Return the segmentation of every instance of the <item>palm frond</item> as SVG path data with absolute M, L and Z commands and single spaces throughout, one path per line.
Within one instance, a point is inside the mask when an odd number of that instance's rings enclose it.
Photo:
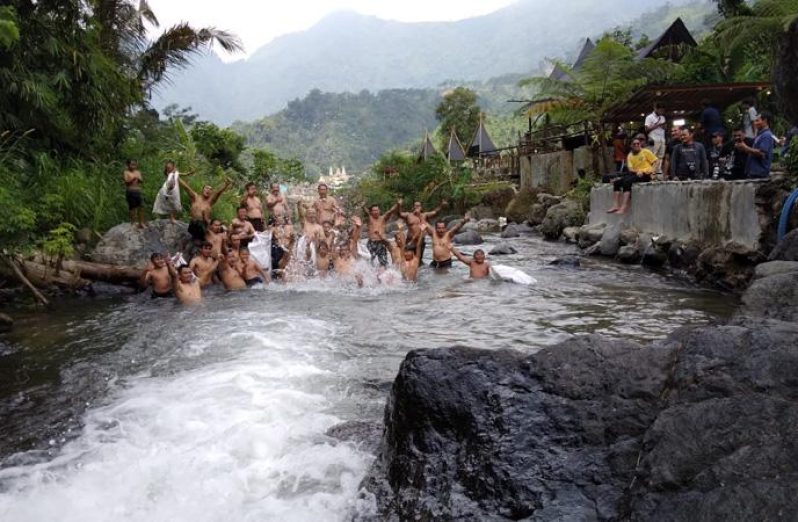
M 229 53 L 242 51 L 243 47 L 238 37 L 229 32 L 210 27 L 197 30 L 185 23 L 180 23 L 168 29 L 143 52 L 139 60 L 138 76 L 147 89 L 151 89 L 157 83 L 168 79 L 168 71 L 182 69 L 189 65 L 193 56 L 209 49 L 215 44 L 219 45 L 223 50 Z

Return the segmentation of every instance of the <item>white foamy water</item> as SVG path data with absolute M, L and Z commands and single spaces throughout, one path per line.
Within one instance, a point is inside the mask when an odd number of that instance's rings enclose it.
M 0 469 L 0 521 L 166 521 L 279 520 L 284 521 L 337 520 L 345 518 L 372 457 L 353 446 L 329 438 L 323 433 L 341 420 L 327 412 L 335 398 L 333 371 L 315 363 L 329 361 L 330 342 L 318 343 L 318 338 L 333 339 L 335 329 L 321 321 L 299 318 L 258 322 L 259 316 L 242 314 L 233 328 L 211 320 L 195 329 L 196 336 L 176 347 L 165 369 L 128 378 L 103 406 L 87 411 L 83 434 L 65 445 L 53 460 Z M 163 343 L 169 343 L 190 333 L 184 326 L 176 332 L 164 332 Z M 218 334 L 209 339 L 207 327 Z M 196 366 L 185 371 L 173 368 Z

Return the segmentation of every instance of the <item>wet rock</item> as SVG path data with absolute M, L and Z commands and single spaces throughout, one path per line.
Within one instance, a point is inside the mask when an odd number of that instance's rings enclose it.
M 576 227 L 566 227 L 563 231 L 563 235 L 567 241 L 572 243 L 576 243 L 580 228 Z
M 513 187 L 506 186 L 490 191 L 484 194 L 481 200 L 481 205 L 488 207 L 492 210 L 493 216 L 485 216 L 487 217 L 494 218 L 502 215 L 509 204 L 516 196 L 516 191 Z
M 639 232 L 636 228 L 632 227 L 633 228 L 627 228 L 622 231 L 619 236 L 620 244 L 623 246 L 630 245 L 634 245 L 638 242 L 639 236 Z
M 553 206 L 546 211 L 546 216 L 541 225 L 541 233 L 548 239 L 558 239 L 566 227 L 573 226 L 580 226 L 584 223 L 585 216 L 584 212 L 579 203 L 571 200 L 564 200 L 563 202 Z
M 665 235 L 660 235 L 652 238 L 653 243 L 663 251 L 667 252 L 673 242 L 671 238 Z
M 738 289 L 745 288 L 753 277 L 754 269 L 757 263 L 763 260 L 758 252 L 753 251 L 742 245 L 731 243 L 726 245 L 710 247 L 702 251 L 697 260 L 696 267 L 696 278 L 700 281 L 731 289 Z
M 602 256 L 613 257 L 618 253 L 620 245 L 621 223 L 617 223 L 604 229 L 599 245 L 599 250 Z
M 671 267 L 677 269 L 685 269 L 692 268 L 695 264 L 701 251 L 699 246 L 689 243 L 673 242 L 668 250 L 668 262 Z
M 333 426 L 327 430 L 326 435 L 344 442 L 351 442 L 357 444 L 362 451 L 373 452 L 377 450 L 383 430 L 382 423 L 359 421 L 348 421 Z
M 10 316 L 0 312 L 0 333 L 9 332 L 13 327 L 14 321 Z
M 784 238 L 772 251 L 769 257 L 769 260 L 798 261 L 798 228 L 786 234 Z
M 595 256 L 600 255 L 600 243 L 596 243 L 590 246 L 589 246 L 585 249 L 584 250 L 584 254 L 588 256 Z
M 476 224 L 476 230 L 479 232 L 489 233 L 500 232 L 499 221 L 495 219 L 480 219 Z
M 631 245 L 627 245 L 619 248 L 617 255 L 619 261 L 626 264 L 637 264 L 641 259 L 641 255 L 639 247 L 635 244 Z
M 490 250 L 489 255 L 509 255 L 516 254 L 517 250 L 511 246 L 505 243 L 500 244 L 495 246 Z
M 755 280 L 746 291 L 743 297 L 743 308 L 741 313 L 751 317 L 776 319 L 784 321 L 798 322 L 798 272 L 791 272 L 772 275 Z
M 537 203 L 531 206 L 531 209 L 527 220 L 529 224 L 534 226 L 538 225 L 542 223 L 546 216 L 547 209 L 548 208 L 541 204 Z
M 515 224 L 508 224 L 502 232 L 501 235 L 502 238 L 515 238 L 520 236 L 520 227 Z
M 527 220 L 531 213 L 531 206 L 537 203 L 537 195 L 539 191 L 536 189 L 531 190 L 526 190 L 518 192 L 512 200 L 508 204 L 504 212 L 509 222 L 517 223 L 521 223 Z
M 447 230 L 450 230 L 462 223 L 464 221 L 461 217 L 460 219 L 456 219 L 447 223 Z
M 586 248 L 599 242 L 603 236 L 603 232 L 607 225 L 603 224 L 587 225 L 580 227 L 578 237 L 578 244 L 580 248 Z
M 756 281 L 751 289 L 762 296 L 778 287 L 790 286 L 792 294 L 771 302 L 747 299 L 744 314 L 728 325 L 685 328 L 650 346 L 593 336 L 577 337 L 530 355 L 507 350 L 483 351 L 460 347 L 410 352 L 401 366 L 385 408 L 385 429 L 376 461 L 362 486 L 375 497 L 378 520 L 616 520 L 677 522 L 721 520 L 788 520 L 798 509 L 798 497 L 793 493 L 798 474 L 798 446 L 794 432 L 798 417 L 798 326 L 789 316 L 782 322 L 774 315 L 788 299 L 797 304 L 798 275 L 779 274 Z M 753 289 L 769 279 L 771 286 Z
M 643 265 L 654 268 L 662 267 L 667 262 L 667 254 L 662 249 L 651 243 L 644 248 L 641 260 Z
M 126 223 L 115 226 L 105 233 L 91 255 L 93 261 L 111 264 L 142 267 L 146 266 L 151 254 L 155 252 L 168 253 L 177 253 L 190 246 L 190 237 L 187 232 L 187 224 L 182 222 L 170 223 L 168 219 L 150 221 L 146 228 L 140 229 L 133 225 Z
M 550 194 L 542 193 L 537 195 L 538 202 L 548 209 L 549 208 L 556 205 L 561 203 L 563 201 L 563 197 L 559 196 L 555 196 Z
M 769 261 L 771 262 L 762 263 L 756 266 L 754 274 L 754 279 L 760 279 L 774 275 L 798 272 L 798 262 L 794 261 Z
M 479 233 L 474 230 L 467 230 L 454 236 L 453 241 L 455 244 L 462 245 L 475 245 L 482 244 L 483 240 Z
M 492 208 L 484 205 L 479 205 L 471 208 L 468 212 L 473 219 L 478 221 L 484 219 L 492 219 L 496 218 L 496 214 Z
M 434 221 L 443 221 L 447 226 L 454 221 L 461 220 L 463 216 L 455 215 L 448 215 Z
M 569 267 L 581 267 L 581 261 L 580 257 L 575 255 L 569 256 L 564 256 L 554 259 L 547 264 L 554 266 Z

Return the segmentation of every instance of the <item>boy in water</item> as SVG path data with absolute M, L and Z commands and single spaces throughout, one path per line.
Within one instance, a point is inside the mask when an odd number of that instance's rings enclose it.
M 333 267 L 333 261 L 330 248 L 327 242 L 322 241 L 317 245 L 316 258 L 316 265 L 315 267 L 316 271 L 321 278 L 325 278 Z
M 167 263 L 172 280 L 174 294 L 181 304 L 192 304 L 201 302 L 202 298 L 201 287 L 191 268 L 187 265 L 181 265 L 175 268 L 170 258 Z
M 239 269 L 240 262 L 237 254 L 234 250 L 229 250 L 224 257 L 220 259 L 219 266 L 219 276 L 226 290 L 231 291 L 240 290 L 247 287 L 246 283 L 241 276 Z
M 152 298 L 170 298 L 174 297 L 172 286 L 172 278 L 168 269 L 166 260 L 162 253 L 153 253 L 150 258 L 151 262 L 149 266 L 145 269 L 142 275 L 142 281 L 145 287 L 152 286 Z
M 218 260 L 213 257 L 213 245 L 206 241 L 201 245 L 200 254 L 192 259 L 189 265 L 192 270 L 199 280 L 200 286 L 205 287 L 209 285 L 213 282 L 213 276 L 218 266 Z
M 244 280 L 247 287 L 250 287 L 259 284 L 264 284 L 268 283 L 270 279 L 269 274 L 265 272 L 263 268 L 253 259 L 250 256 L 249 250 L 245 248 L 241 248 L 239 251 L 239 257 L 240 261 L 238 267 L 239 273 Z
M 453 247 L 452 246 L 451 252 L 463 263 L 469 266 L 471 279 L 480 279 L 489 276 L 490 270 L 490 265 L 485 259 L 485 254 L 483 250 L 479 249 L 475 251 L 472 260 L 462 254 Z
M 427 223 L 422 223 L 419 227 L 420 235 L 415 245 L 411 244 L 407 244 L 404 248 L 403 257 L 399 267 L 403 277 L 407 281 L 412 282 L 416 282 L 423 249 L 423 239 L 424 235 L 428 229 Z

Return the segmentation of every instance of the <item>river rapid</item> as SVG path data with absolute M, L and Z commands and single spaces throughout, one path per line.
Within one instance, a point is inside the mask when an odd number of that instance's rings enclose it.
M 358 499 L 358 486 L 374 457 L 369 447 L 357 442 L 342 442 L 326 434 L 331 427 L 350 421 L 380 422 L 390 385 L 408 350 L 460 344 L 477 348 L 535 350 L 574 335 L 595 333 L 640 340 L 659 339 L 677 327 L 727 318 L 737 303 L 734 298 L 641 269 L 586 258 L 580 268 L 547 265 L 553 258 L 575 252 L 574 247 L 529 237 L 509 241 L 520 253 L 488 260 L 522 269 L 538 281 L 532 286 L 467 279 L 467 268 L 459 263 L 445 275 L 422 269 L 418 284 L 391 288 L 353 288 L 333 281 L 280 285 L 233 294 L 210 292 L 202 305 L 189 309 L 167 301 L 151 301 L 148 294 L 62 303 L 53 313 L 24 315 L 17 320 L 15 333 L 0 339 L 0 521 L 320 521 L 345 520 L 354 512 L 369 513 L 369 501 Z M 487 248 L 499 241 L 489 237 Z

